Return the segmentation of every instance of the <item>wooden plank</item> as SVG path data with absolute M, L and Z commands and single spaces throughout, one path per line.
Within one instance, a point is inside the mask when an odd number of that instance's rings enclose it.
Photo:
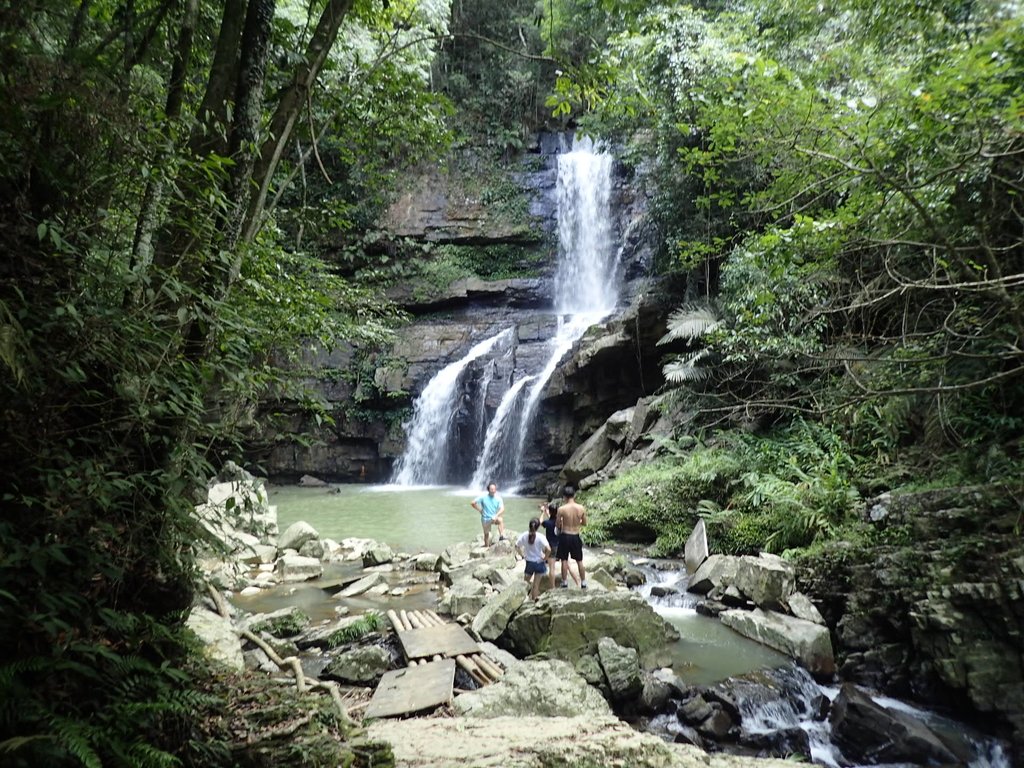
M 452 702 L 456 662 L 451 658 L 399 670 L 389 671 L 383 675 L 365 712 L 366 718 L 390 717 L 419 712 Z
M 451 658 L 460 655 L 466 655 L 480 652 L 479 646 L 460 625 L 446 624 L 441 626 L 432 626 L 397 632 L 407 659 L 412 659 L 430 657 L 436 654 Z

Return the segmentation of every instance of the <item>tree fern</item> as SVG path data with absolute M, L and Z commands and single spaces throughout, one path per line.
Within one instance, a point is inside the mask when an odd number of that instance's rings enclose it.
M 675 384 L 704 381 L 710 376 L 711 368 L 699 366 L 700 361 L 706 358 L 709 353 L 707 349 L 702 349 L 694 352 L 679 356 L 671 360 L 663 366 L 662 372 L 667 382 Z
M 667 331 L 657 343 L 659 345 L 667 344 L 673 341 L 680 340 L 692 341 L 700 338 L 720 325 L 721 320 L 710 306 L 702 305 L 684 304 L 669 315 Z

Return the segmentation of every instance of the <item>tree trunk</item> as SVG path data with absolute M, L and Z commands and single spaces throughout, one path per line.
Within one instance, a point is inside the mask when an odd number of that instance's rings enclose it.
M 256 188 L 252 191 L 243 222 L 241 236 L 242 242 L 250 242 L 258 232 L 264 207 L 273 176 L 289 142 L 291 133 L 312 88 L 337 37 L 340 26 L 353 5 L 353 0 L 329 0 L 307 48 L 304 62 L 297 70 L 289 86 L 283 93 L 270 123 L 269 136 L 263 145 L 252 177 Z

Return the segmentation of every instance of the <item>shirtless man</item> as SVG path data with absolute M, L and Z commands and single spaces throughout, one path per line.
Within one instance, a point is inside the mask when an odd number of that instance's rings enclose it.
M 581 528 L 588 523 L 586 509 L 575 501 L 575 489 L 571 486 L 566 486 L 563 491 L 564 503 L 558 508 L 557 517 L 557 523 L 560 530 L 558 558 L 561 562 L 561 587 L 567 587 L 567 582 L 569 569 L 568 562 L 569 557 L 576 561 L 579 572 L 580 586 L 583 590 L 587 588 L 585 569 L 582 562 L 583 556 L 582 541 L 580 535 Z

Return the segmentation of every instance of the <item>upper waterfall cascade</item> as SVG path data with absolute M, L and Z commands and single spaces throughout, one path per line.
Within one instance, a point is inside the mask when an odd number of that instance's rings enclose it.
M 470 486 L 481 487 L 493 480 L 506 491 L 513 490 L 521 479 L 524 448 L 543 390 L 560 363 L 587 329 L 614 311 L 618 298 L 618 259 L 611 215 L 612 157 L 596 148 L 588 138 L 579 138 L 570 149 L 557 156 L 557 202 L 558 261 L 553 284 L 553 302 L 557 331 L 547 343 L 542 366 L 513 367 L 512 375 L 503 383 L 504 395 L 492 415 L 478 414 L 487 423 Z M 441 370 L 428 384 L 414 405 L 414 416 L 407 425 L 408 446 L 396 469 L 393 482 L 404 485 L 448 483 L 449 468 L 445 464 L 455 411 L 459 405 L 459 388 L 463 373 L 472 362 L 505 347 L 497 345 L 498 334 L 472 348 L 466 356 Z M 488 384 L 495 373 L 492 365 L 485 373 Z

